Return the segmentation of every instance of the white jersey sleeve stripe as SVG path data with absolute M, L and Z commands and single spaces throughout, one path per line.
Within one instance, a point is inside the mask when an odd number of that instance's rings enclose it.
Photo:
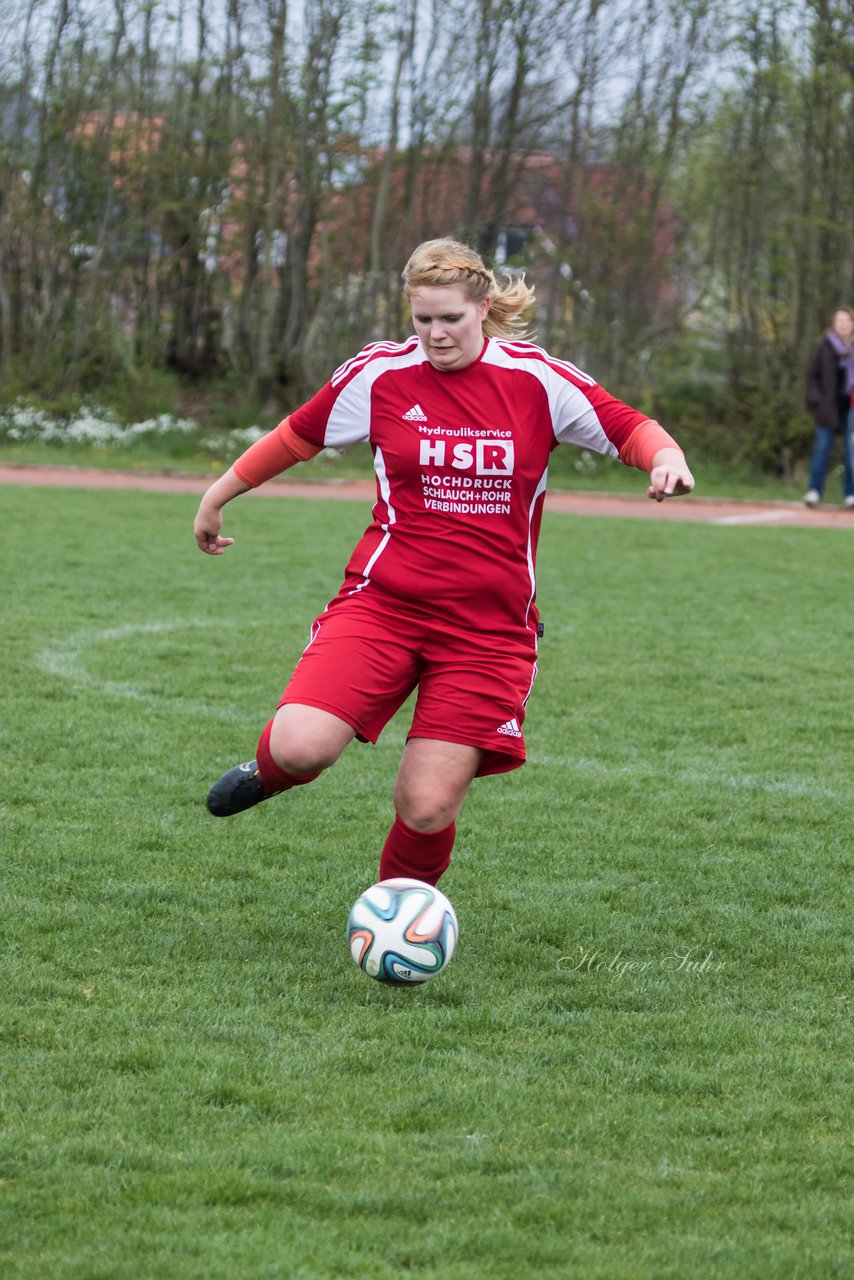
M 398 353 L 405 354 L 412 350 L 419 342 L 417 337 L 413 336 L 404 343 L 378 342 L 371 344 L 336 369 L 330 380 L 332 387 L 337 386 L 382 353 L 392 356 Z
M 596 385 L 595 379 L 568 361 L 562 360 L 551 355 L 542 348 L 533 343 L 521 342 L 512 342 L 505 340 L 501 340 L 496 343 L 510 354 L 530 358 L 533 352 L 547 364 L 555 368 L 564 370 L 572 376 L 587 385 L 592 386 Z
M 392 351 L 397 344 L 387 341 L 372 343 L 363 348 L 355 355 L 347 360 L 334 371 L 330 380 L 332 385 L 336 385 L 372 357 L 382 351 Z

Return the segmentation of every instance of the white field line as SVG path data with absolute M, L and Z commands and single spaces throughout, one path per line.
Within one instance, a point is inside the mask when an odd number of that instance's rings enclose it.
M 768 523 L 773 524 L 793 519 L 796 513 L 789 511 L 771 511 L 758 513 L 739 514 L 711 519 L 708 523 L 715 525 L 743 525 Z
M 140 636 L 152 636 L 190 630 L 212 629 L 213 623 L 197 619 L 184 619 L 137 624 L 131 623 L 113 627 L 85 630 L 74 633 L 41 650 L 35 657 L 35 665 L 42 673 L 69 680 L 95 689 L 104 696 L 162 706 L 169 705 L 180 709 L 182 713 L 228 722 L 245 720 L 248 713 L 218 702 L 216 685 L 212 684 L 211 702 L 201 702 L 180 697 L 161 699 L 131 681 L 106 680 L 90 669 L 87 660 L 89 650 L 105 642 L 121 643 Z M 240 629 L 260 625 L 240 619 Z M 225 623 L 216 623 L 216 630 L 220 631 Z
M 844 800 L 849 790 L 845 787 L 825 785 L 797 777 L 791 778 L 700 769 L 689 766 L 681 768 L 668 763 L 666 767 L 667 777 L 690 786 L 702 787 L 714 784 L 736 791 L 755 791 L 774 794 Z M 643 765 L 609 765 L 601 761 L 554 754 L 535 753 L 528 755 L 528 766 L 556 768 L 580 776 L 591 774 L 601 776 L 654 779 L 654 771 Z
M 733 791 L 756 791 L 762 793 L 844 800 L 847 793 L 838 786 L 829 786 L 799 778 L 786 778 L 708 770 L 688 766 L 674 769 L 669 762 L 666 767 L 666 776 L 688 786 L 702 788 L 714 784 Z M 655 770 L 646 765 L 610 765 L 600 760 L 558 754 L 542 753 L 533 750 L 528 753 L 527 767 L 556 769 L 564 775 L 633 778 L 648 778 L 654 783 Z M 377 746 L 377 750 L 402 748 L 406 739 L 406 728 L 392 722 L 384 732 Z M 854 804 L 854 792 L 850 798 Z

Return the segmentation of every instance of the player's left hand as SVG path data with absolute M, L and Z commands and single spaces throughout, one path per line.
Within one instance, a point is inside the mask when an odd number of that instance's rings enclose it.
M 683 455 L 675 450 L 662 450 L 656 459 L 656 464 L 649 473 L 650 483 L 647 492 L 650 499 L 660 502 L 669 497 L 690 493 L 694 487 L 694 479 Z M 666 453 L 672 454 L 669 458 L 660 456 Z

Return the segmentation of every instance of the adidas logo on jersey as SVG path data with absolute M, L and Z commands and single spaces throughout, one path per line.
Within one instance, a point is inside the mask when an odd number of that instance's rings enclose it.
M 427 417 L 420 405 L 417 403 L 401 416 L 404 421 L 412 421 L 427 422 Z
M 497 732 L 508 736 L 521 737 L 522 735 L 517 718 L 515 716 L 497 728 Z

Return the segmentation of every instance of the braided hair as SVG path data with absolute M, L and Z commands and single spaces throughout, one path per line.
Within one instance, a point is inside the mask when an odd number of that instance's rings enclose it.
M 517 279 L 508 278 L 506 283 L 500 284 L 475 250 L 453 239 L 443 238 L 424 242 L 414 250 L 402 273 L 406 294 L 422 286 L 437 287 L 459 287 L 470 302 L 479 303 L 488 297 L 490 306 L 483 323 L 483 330 L 487 337 L 523 338 L 527 332 L 523 313 L 533 305 L 534 289 L 525 284 L 524 275 Z

